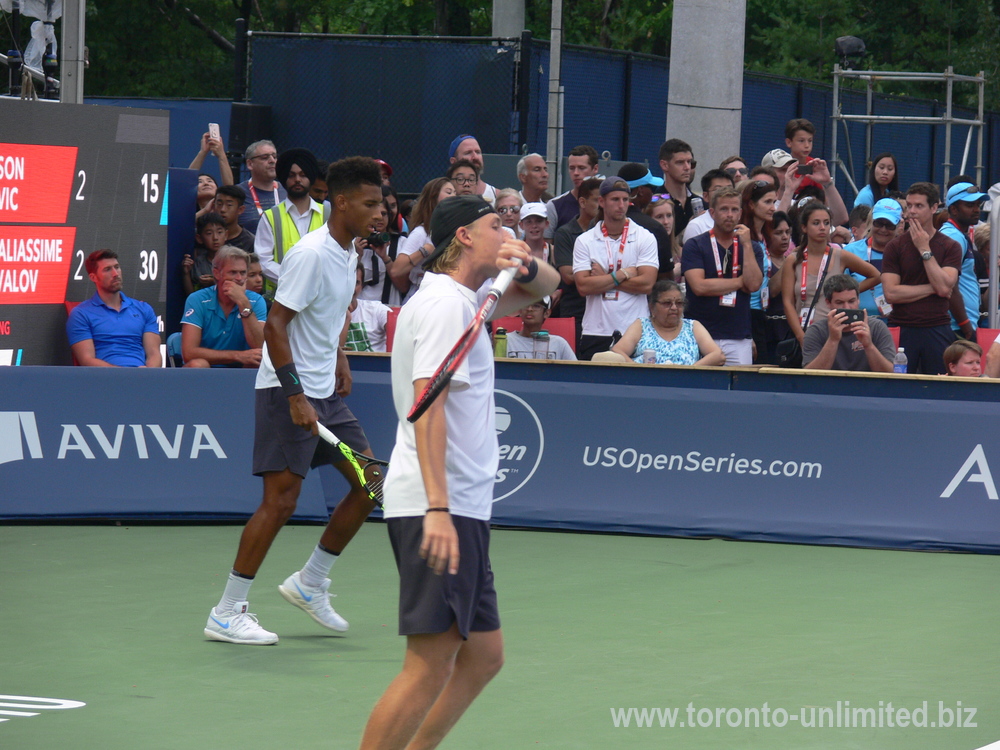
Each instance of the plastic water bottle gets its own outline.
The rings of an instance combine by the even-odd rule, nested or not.
[[[532,334],[533,352],[533,359],[548,359],[550,343],[550,336],[548,331],[543,330]]]
[[[903,347],[899,347],[893,361],[893,373],[907,373],[908,360]]]
[[[495,330],[494,339],[494,356],[503,358],[507,356],[507,334],[506,329],[499,327]]]

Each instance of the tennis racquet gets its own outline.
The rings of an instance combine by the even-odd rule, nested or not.
[[[352,466],[368,496],[379,508],[383,508],[383,484],[388,461],[373,458],[360,453],[355,453],[347,444],[343,442],[331,431],[322,424],[317,422],[319,436],[328,443],[338,449]]]
[[[416,422],[447,386],[457,370],[475,343],[484,323],[488,319],[496,304],[514,278],[518,265],[502,269],[488,293],[487,298],[449,353],[429,380],[424,389],[411,408],[407,418],[410,423]]]

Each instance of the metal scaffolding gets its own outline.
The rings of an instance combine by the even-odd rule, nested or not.
[[[850,160],[850,140],[846,122],[857,121],[866,123],[865,165],[871,159],[873,125],[879,123],[945,125],[944,184],[951,178],[952,125],[969,125],[962,162],[959,173],[964,172],[969,155],[973,131],[977,129],[977,153],[976,178],[977,184],[981,184],[983,177],[983,159],[985,74],[981,70],[977,76],[956,75],[950,65],[943,73],[884,71],[857,71],[842,69],[838,63],[833,70],[833,95],[832,120],[844,123],[848,152]],[[874,115],[874,84],[881,81],[931,81],[944,82],[946,89],[946,110],[944,115],[931,117]],[[866,114],[845,114],[841,113],[840,88],[841,79],[861,79],[866,81]],[[978,111],[976,119],[957,118],[953,116],[953,87],[956,82],[976,83],[978,91]],[[834,156],[831,172],[835,179],[837,165],[842,164],[837,149],[837,124],[833,129],[831,150]],[[845,169],[848,178],[857,191],[851,173]]]

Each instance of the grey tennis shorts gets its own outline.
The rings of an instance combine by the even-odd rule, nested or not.
[[[294,473],[304,478],[310,468],[344,459],[340,451],[292,421],[287,398],[280,387],[255,390],[255,430],[253,456],[253,473],[257,475],[289,469]],[[358,421],[340,397],[335,393],[325,400],[307,397],[317,413],[318,421],[332,431],[355,452],[368,451],[369,443]]]
[[[489,556],[490,522],[455,515],[451,516],[458,534],[460,557],[458,574],[436,575],[419,554],[423,533],[423,516],[388,518],[387,525],[400,577],[399,616],[399,635],[444,633],[455,623],[464,640],[470,632],[488,632],[500,629],[497,597]]]

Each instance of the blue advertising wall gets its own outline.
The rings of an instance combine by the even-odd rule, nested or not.
[[[1000,410],[999,384],[893,377],[838,377],[709,370],[499,362],[496,403],[501,459],[496,480],[494,522],[513,526],[844,545],[1000,552],[1000,509],[994,471],[1000,470],[1000,447],[994,437]],[[253,372],[101,369],[21,367],[0,370],[0,518],[243,518],[257,509],[261,481],[251,476]],[[355,356],[351,407],[364,425],[376,456],[390,456],[395,432],[387,356]],[[342,478],[329,466],[308,478],[296,517],[321,521],[347,488]]]

